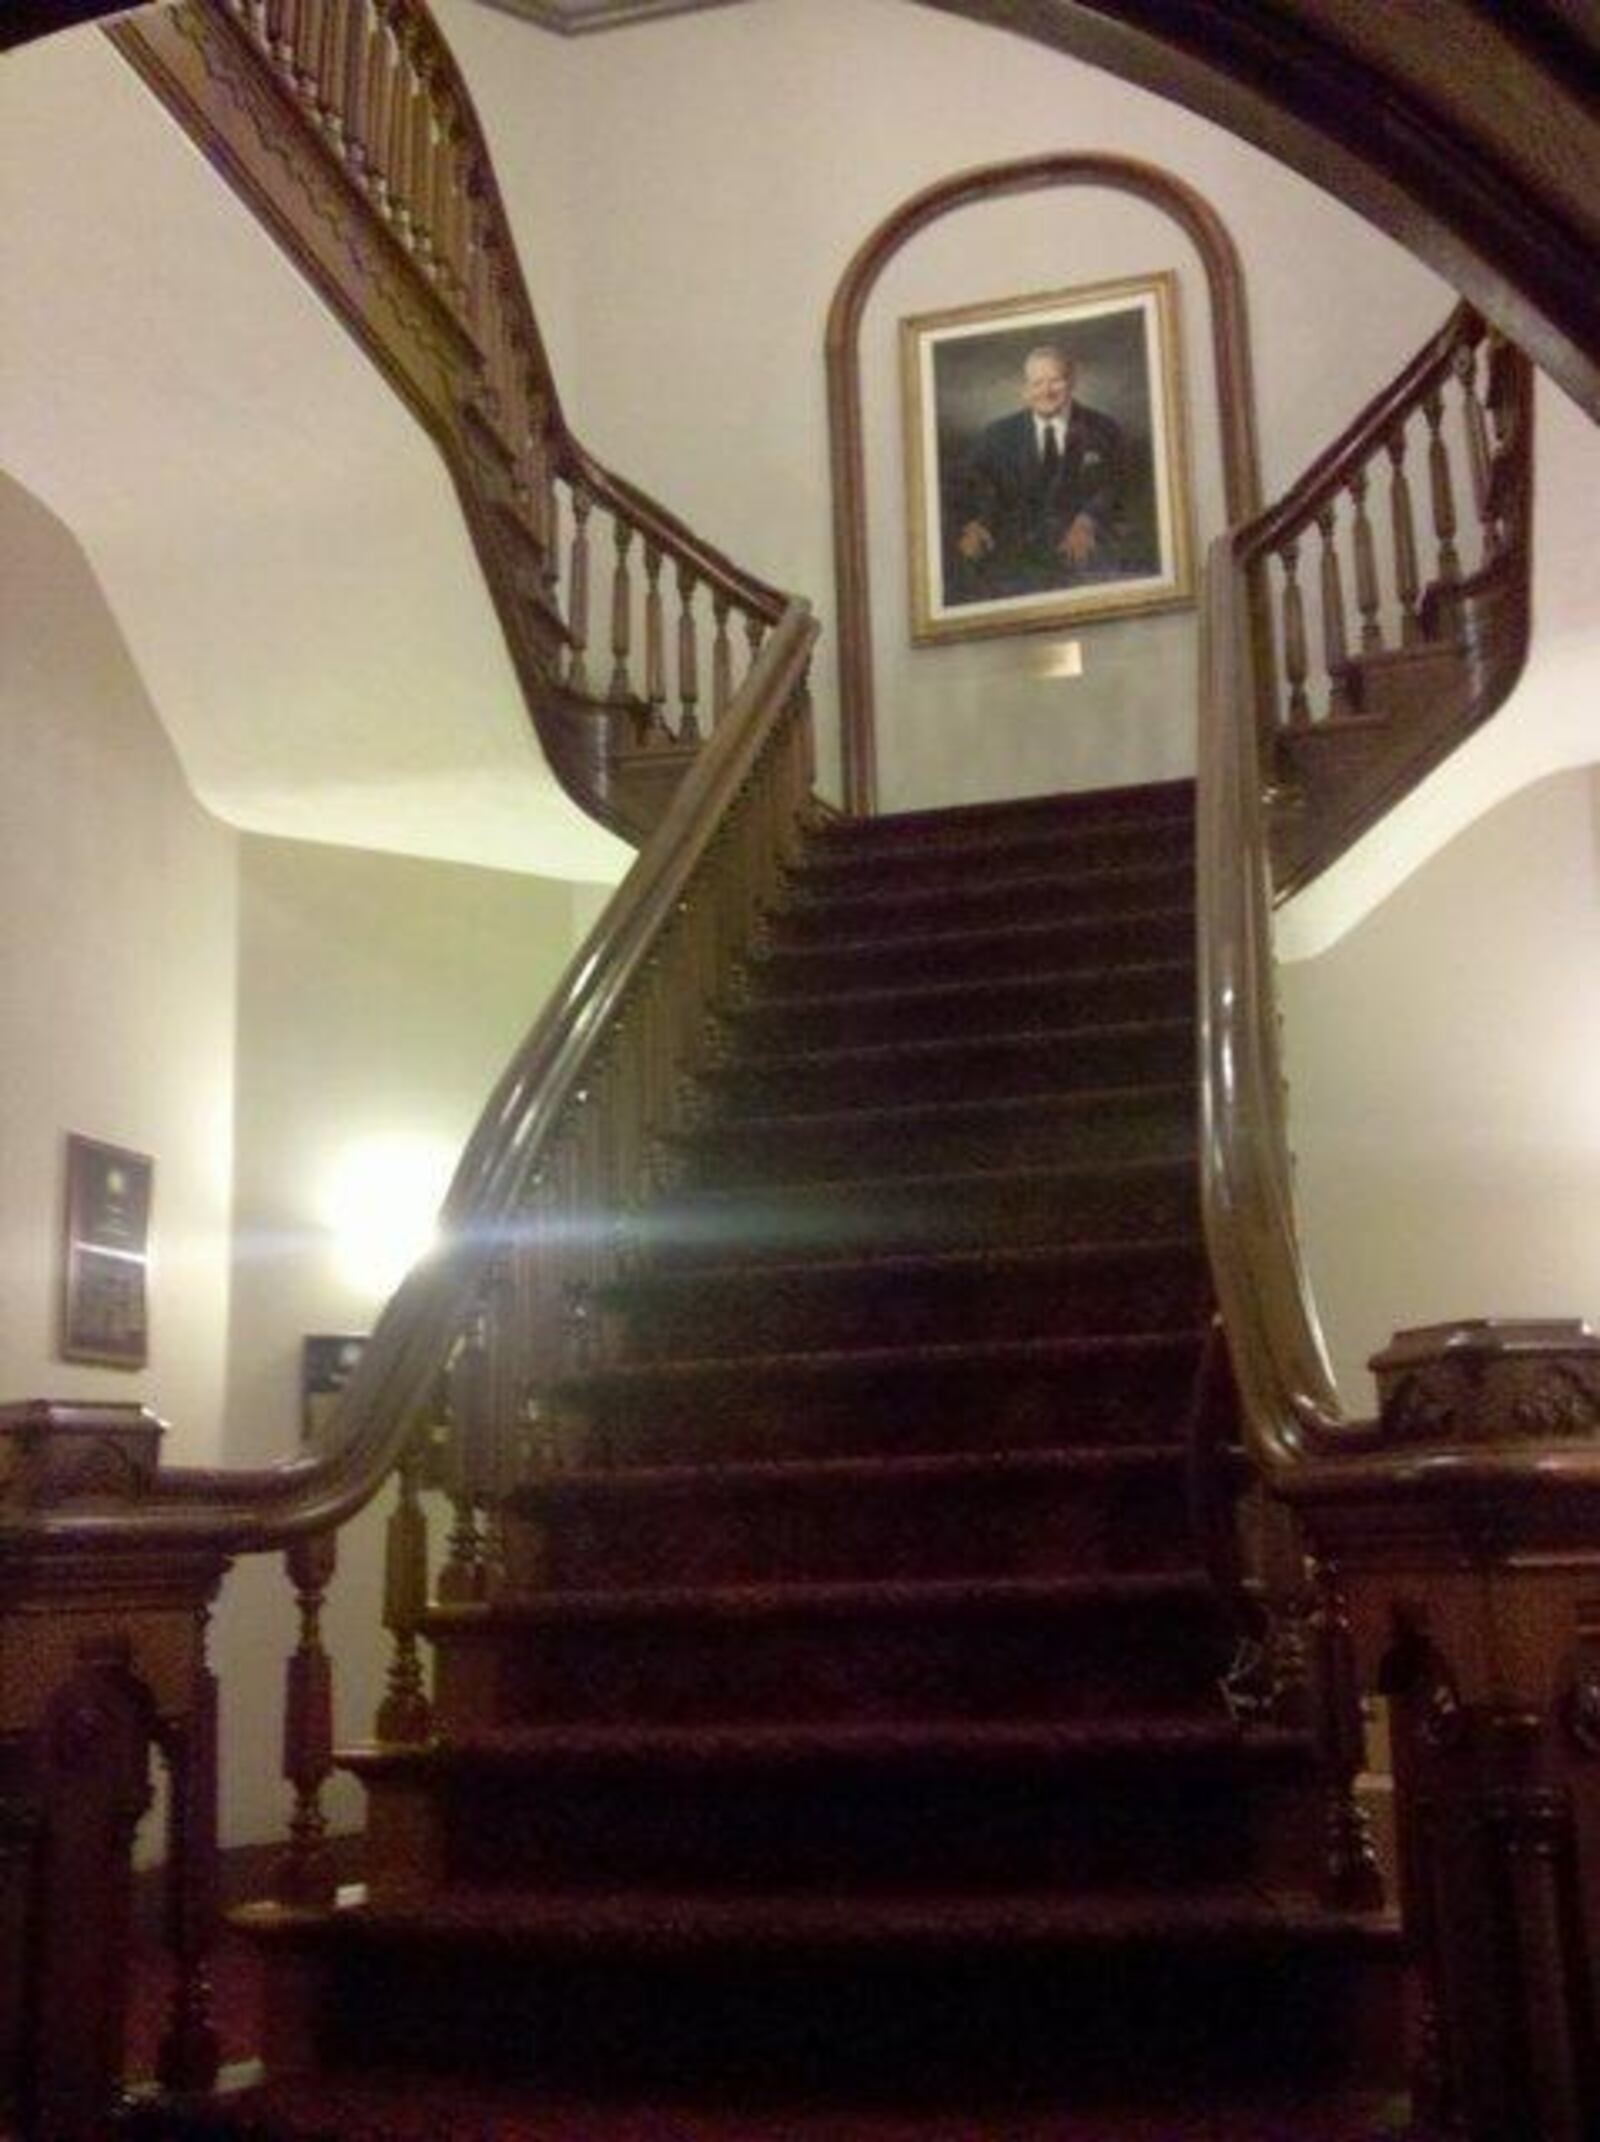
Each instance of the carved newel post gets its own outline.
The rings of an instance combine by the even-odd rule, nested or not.
[[[1327,1467],[1303,1506],[1318,1552],[1347,1597],[1358,1672],[1391,1699],[1403,1907],[1419,1991],[1418,2108],[1442,2130],[1485,2142],[1591,2142],[1600,2132],[1600,1624],[1600,1340],[1576,1323],[1475,1322],[1402,1332],[1373,1362],[1380,1394],[1380,1447]]]

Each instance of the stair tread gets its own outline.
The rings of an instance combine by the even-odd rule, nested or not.
[[[881,842],[901,846],[948,833],[959,839],[975,831],[987,831],[1010,820],[1051,816],[1079,829],[1110,824],[1138,824],[1170,817],[1193,823],[1195,784],[1191,777],[1171,781],[1127,784],[1088,790],[1049,792],[880,814],[862,818],[835,818],[818,827],[817,846],[868,846]]]
[[[825,1946],[829,1949],[983,1947],[1071,1944],[1097,1947],[1174,1941],[1229,1946],[1242,1941],[1325,1941],[1392,1944],[1398,1933],[1393,1914],[1331,1909],[1309,1895],[1249,1885],[1228,1885],[1180,1891],[940,1892],[836,1895],[806,1891],[731,1893],[636,1891],[586,1892],[456,1888],[373,1904],[362,1895],[333,1916],[339,1931],[357,1938],[408,1936],[513,1946],[526,1940],[572,1948],[595,1944],[677,1950],[703,1946]],[[246,1907],[235,1921],[263,1934],[326,1925],[328,1917],[269,1906]]]
[[[1093,1241],[1011,1245],[1001,1244],[942,1251],[883,1251],[766,1262],[754,1268],[744,1263],[703,1263],[690,1269],[666,1268],[642,1270],[603,1289],[606,1296],[629,1297],[658,1288],[694,1290],[730,1284],[746,1278],[764,1285],[780,1286],[790,1279],[812,1284],[856,1276],[910,1278],[930,1274],[1046,1269],[1060,1265],[1152,1263],[1195,1256],[1201,1247],[1198,1227],[1194,1233]]]
[[[707,1140],[724,1128],[772,1130],[776,1125],[795,1136],[844,1124],[866,1125],[881,1121],[895,1126],[988,1119],[1022,1114],[1081,1113],[1113,1109],[1128,1102],[1193,1098],[1196,1088],[1194,1079],[1162,1079],[1083,1088],[1054,1088],[1017,1094],[996,1094],[974,1099],[877,1103],[823,1110],[744,1111],[732,1107],[721,1113],[716,1123],[680,1134],[673,1142],[690,1145]]]
[[[567,1378],[556,1387],[570,1392],[658,1382],[727,1377],[731,1372],[797,1375],[855,1374],[913,1364],[931,1369],[961,1361],[1039,1361],[1123,1354],[1129,1356],[1198,1347],[1205,1334],[1201,1328],[1185,1326],[1157,1330],[971,1339],[946,1342],[763,1353],[680,1356],[633,1363],[618,1362]]]
[[[1311,1735],[1297,1728],[1241,1726],[1219,1705],[1214,1715],[1158,1711],[1099,1720],[1000,1720],[949,1718],[768,1723],[548,1725],[479,1729],[415,1746],[362,1742],[340,1748],[338,1761],[364,1774],[419,1771],[456,1766],[542,1763],[710,1766],[727,1764],[773,1766],[830,1761],[959,1760],[970,1765],[1014,1760],[1075,1762],[1143,1755],[1237,1754],[1275,1759],[1310,1755]]]
[[[972,1000],[1024,991],[1042,998],[1061,987],[1084,987],[1096,982],[1166,973],[1193,978],[1194,960],[1176,956],[1171,959],[1105,963],[1048,970],[1035,975],[979,977],[964,980],[902,981],[887,985],[831,991],[764,989],[748,1003],[731,1008],[729,1016],[738,1020],[750,1014],[801,1013],[819,1010],[863,1010],[884,1004]]]
[[[745,1049],[732,1072],[721,1066],[706,1075],[709,1083],[720,1083],[732,1075],[759,1077],[762,1073],[804,1064],[821,1067],[890,1062],[909,1058],[957,1056],[1007,1048],[1044,1049],[1065,1044],[1086,1045],[1095,1042],[1126,1041],[1152,1035],[1173,1035],[1196,1030],[1193,1013],[1120,1021],[1103,1021],[1059,1027],[1027,1027],[953,1036],[919,1037],[868,1043],[853,1043],[784,1050]]]
[[[1200,1567],[1096,1572],[1078,1575],[827,1580],[782,1579],[763,1583],[621,1587],[507,1593],[491,1603],[439,1604],[427,1610],[428,1628],[492,1632],[506,1627],[581,1620],[664,1621],[673,1617],[749,1622],[803,1616],[826,1618],[871,1615],[882,1619],[942,1612],[993,1613],[1032,1609],[1068,1611],[1105,1604],[1137,1605],[1187,1599],[1208,1603],[1217,1596],[1209,1576]]]
[[[1121,1156],[1091,1156],[1016,1167],[944,1167],[903,1174],[883,1175],[853,1171],[840,1175],[797,1178],[792,1181],[749,1185],[687,1185],[673,1194],[673,1201],[744,1201],[757,1194],[768,1205],[787,1194],[804,1194],[808,1199],[829,1188],[859,1188],[870,1195],[890,1187],[903,1191],[918,1187],[955,1192],[976,1184],[1000,1185],[1101,1178],[1118,1175],[1193,1175],[1193,1153],[1165,1153]]]
[[[1193,859],[1101,863],[1045,869],[1031,867],[1015,871],[993,867],[996,858],[991,855],[989,867],[974,887],[916,885],[878,895],[881,905],[900,907],[944,902],[993,893],[1046,895],[1060,890],[1091,891],[1110,886],[1150,884],[1193,872]],[[859,894],[848,888],[811,893],[789,883],[778,913],[808,915],[859,904]],[[998,851],[999,859],[1003,867],[1003,851]]]
[[[780,956],[786,962],[805,960],[824,962],[831,958],[879,953],[903,968],[912,949],[918,957],[968,950],[1001,938],[1011,942],[1032,939],[1042,940],[1076,932],[1088,934],[1115,924],[1120,930],[1142,925],[1179,924],[1192,928],[1194,916],[1193,901],[1163,903],[1105,914],[1057,917],[1040,922],[1016,922],[1000,919],[986,925],[914,933],[903,930],[797,943],[767,950],[752,965],[757,973],[765,962]]]
[[[517,1495],[521,1502],[644,1497],[678,1491],[712,1495],[770,1491],[792,1492],[880,1484],[890,1487],[922,1482],[1081,1477],[1106,1472],[1160,1471],[1185,1465],[1189,1454],[1185,1443],[1160,1443],[962,1451],[813,1458],[779,1458],[707,1463],[579,1468],[523,1484]]]

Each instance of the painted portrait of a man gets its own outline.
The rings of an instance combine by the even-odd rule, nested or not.
[[[1148,607],[1189,598],[1186,502],[1182,481],[1169,279],[903,322],[908,386],[918,406],[909,428],[915,612],[919,639],[1052,624],[1065,614]]]

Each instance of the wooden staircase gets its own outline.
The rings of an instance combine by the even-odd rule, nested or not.
[[[582,1310],[595,1360],[548,1395],[553,1450],[504,1511],[502,1564],[488,1600],[433,1608],[435,1738],[347,1752],[370,1797],[368,1891],[330,1916],[262,1906],[248,1916],[270,1951],[278,2067],[503,2079],[548,2092],[678,2092],[832,2102],[1112,2101],[1150,2083],[1222,2092],[1267,2078],[1317,2097],[1393,2058],[1394,1951],[1387,1921],[1319,1905],[1320,1798],[1309,1735],[1296,1724],[1240,1724],[1220,1690],[1238,1632],[1195,1547],[1187,1439],[1211,1305],[1196,1200],[1192,790],[1180,784],[829,825],[813,837],[734,1006],[702,1121],[672,1157],[673,1185],[641,1214],[631,1275]]]

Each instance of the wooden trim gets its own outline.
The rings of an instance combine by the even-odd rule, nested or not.
[[[877,799],[873,645],[859,342],[865,306],[887,264],[912,238],[944,216],[978,202],[1061,186],[1100,186],[1131,193],[1174,219],[1199,252],[1207,280],[1222,437],[1224,486],[1230,521],[1247,520],[1260,509],[1260,477],[1243,269],[1229,232],[1210,205],[1182,181],[1152,164],[1096,152],[1062,152],[962,171],[908,198],[869,234],[845,269],[830,307],[826,337],[844,805],[851,815],[872,815]]]

